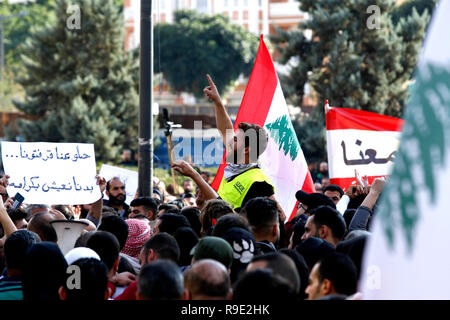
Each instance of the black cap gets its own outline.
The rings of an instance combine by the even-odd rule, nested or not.
[[[308,206],[308,210],[311,210],[323,205],[333,207],[331,208],[336,209],[336,206],[332,200],[328,197],[320,193],[313,193],[309,194],[301,190],[298,190],[295,196],[297,200],[303,204],[307,205]]]

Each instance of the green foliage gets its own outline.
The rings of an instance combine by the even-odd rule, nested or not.
[[[374,3],[370,0],[300,0],[300,9],[309,14],[309,20],[300,23],[297,29],[286,31],[278,29],[279,34],[271,38],[281,54],[280,63],[292,65],[290,73],[281,79],[288,102],[300,106],[304,92],[304,85],[308,82],[317,94],[319,109],[311,116],[295,127],[307,130],[300,139],[302,149],[316,149],[316,144],[324,134],[324,121],[315,126],[312,119],[323,117],[322,107],[326,99],[330,99],[330,105],[358,109],[400,117],[408,97],[407,81],[411,79],[429,20],[428,10],[421,10],[422,14],[418,13],[414,6],[402,11],[403,18],[399,18],[400,8],[396,7],[394,1],[388,0],[377,1],[376,5],[380,8],[379,29],[368,28],[367,23],[373,12],[367,13],[367,8]],[[307,30],[311,30],[313,36],[309,40],[303,33]],[[394,13],[397,13],[395,25],[392,20]],[[409,1],[401,6],[410,6]]]
[[[194,11],[177,11],[175,15],[173,24],[160,24],[160,43],[156,37],[159,33],[155,32],[154,58],[154,70],[162,72],[174,92],[189,92],[198,97],[203,96],[203,88],[207,85],[205,74],[209,73],[214,80],[220,92],[224,92],[240,74],[249,75],[252,69],[258,46],[258,37],[248,31],[242,27],[231,23],[228,18],[221,15],[202,15]],[[155,31],[159,27],[155,25]],[[161,65],[157,65],[160,59]]]
[[[112,0],[83,0],[77,2],[81,10],[81,30],[69,30],[66,26],[66,21],[69,16],[66,12],[71,0],[57,0],[56,15],[57,21],[40,30],[34,30],[32,34],[23,47],[24,52],[22,56],[27,74],[18,80],[26,90],[27,96],[24,102],[15,102],[16,107],[28,115],[39,117],[37,121],[20,120],[18,124],[19,130],[27,141],[71,142],[94,143],[98,161],[118,161],[120,157],[120,148],[137,148],[138,96],[135,89],[134,72],[137,67],[130,54],[126,55],[123,51],[123,18]]]

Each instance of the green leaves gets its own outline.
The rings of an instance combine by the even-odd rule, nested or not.
[[[189,92],[199,97],[203,97],[203,88],[207,85],[205,74],[211,74],[220,92],[225,92],[232,83],[242,73],[249,76],[258,47],[258,37],[248,32],[242,27],[232,24],[226,17],[219,15],[212,16],[202,15],[193,11],[177,11],[175,15],[175,24],[163,24],[155,26],[154,63],[154,73],[162,72],[174,92]]]

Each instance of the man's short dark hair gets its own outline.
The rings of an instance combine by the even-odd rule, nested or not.
[[[190,224],[186,217],[180,214],[166,213],[157,218],[162,221],[161,222],[158,227],[160,232],[166,232],[172,235],[173,235],[178,228],[188,226],[186,227],[190,227]]]
[[[201,174],[203,174],[207,176],[209,179],[211,177],[211,173],[208,171],[201,171]]]
[[[321,283],[324,279],[328,279],[332,283],[334,288],[338,294],[352,295],[356,292],[357,286],[357,273],[355,265],[349,257],[341,253],[336,252],[328,255],[323,258],[319,261],[319,271],[318,278]]]
[[[300,285],[299,296],[302,300],[307,298],[307,294],[305,293],[305,289],[307,288],[309,281],[309,269],[307,264],[305,260],[301,254],[296,251],[297,250],[284,248],[277,251],[280,253],[288,255],[294,262],[295,263],[300,280]]]
[[[139,275],[138,280],[138,291],[141,297],[153,300],[174,300],[183,298],[184,288],[183,276],[179,267],[173,262],[169,260],[156,260],[144,266]]]
[[[95,251],[100,257],[102,262],[104,262],[109,271],[111,270],[115,262],[119,256],[120,249],[119,248],[119,243],[116,237],[112,233],[104,231],[97,231],[91,235],[87,241],[86,246],[87,247]]]
[[[220,199],[211,199],[206,202],[204,207],[201,212],[202,231],[207,234],[211,231],[210,228],[214,226],[214,221],[225,215],[231,213],[235,213],[231,205],[225,201]]]
[[[199,240],[199,236],[194,232],[192,228],[188,227],[182,227],[177,229],[177,230],[173,235],[177,242],[180,250],[180,257],[178,261],[179,266],[186,266],[191,264],[192,257],[190,253],[193,247],[197,244]]]
[[[144,243],[143,249],[147,252],[152,248],[157,254],[159,259],[167,259],[177,263],[179,259],[180,255],[180,251],[179,246],[176,240],[173,236],[165,232],[161,232],[154,235]]]
[[[198,236],[200,237],[200,234],[202,226],[200,219],[200,210],[196,207],[195,207],[189,206],[191,207],[186,207],[181,210],[181,214],[186,217],[189,222],[191,227],[197,235]]]
[[[36,243],[41,242],[39,236],[33,232],[27,230],[21,229],[10,234],[5,241],[3,250],[7,269],[14,269],[22,271],[24,267],[25,256],[28,249],[32,245]]]
[[[126,243],[128,236],[129,231],[129,227],[127,223],[120,217],[116,215],[109,215],[102,218],[100,225],[98,227],[98,231],[106,231],[111,233],[118,239],[119,245],[120,250],[122,250]]]
[[[313,219],[315,225],[317,230],[324,225],[330,228],[332,232],[334,237],[340,240],[342,240],[345,234],[346,230],[346,226],[345,221],[341,214],[337,210],[332,208],[328,206],[320,206],[312,211]]]
[[[233,300],[242,301],[253,301],[258,302],[265,301],[269,302],[278,301],[296,301],[296,295],[294,291],[284,278],[274,274],[270,269],[257,269],[246,273],[243,273],[234,286],[233,295]]]
[[[294,261],[287,255],[277,252],[272,252],[257,256],[252,257],[251,263],[255,262],[262,261],[266,262],[266,268],[272,270],[274,274],[276,274],[283,278],[285,278],[287,282],[297,294],[300,288],[300,279]]]
[[[18,208],[11,208],[6,210],[9,216],[14,223],[23,219],[26,219],[28,215],[26,211],[22,209]]]
[[[30,221],[27,226],[28,230],[32,231],[38,234],[42,241],[47,241],[56,243],[58,239],[57,234],[55,230],[48,220],[46,220],[45,215],[51,215],[47,212],[40,212],[35,214]]]
[[[130,206],[132,207],[143,206],[145,210],[150,211],[152,211],[153,215],[153,218],[155,218],[158,212],[158,202],[156,199],[149,197],[139,197],[131,201]]]
[[[158,206],[158,212],[164,210],[166,210],[167,211],[163,214],[170,213],[180,213],[180,210],[176,205],[164,203]]]
[[[73,288],[69,289],[67,286],[67,281],[64,282],[64,287],[66,294],[66,299],[70,301],[98,301],[105,300],[105,295],[108,283],[108,269],[104,263],[94,258],[81,258],[72,263],[80,268],[80,288]],[[71,275],[68,273],[68,280]]]
[[[264,128],[256,124],[251,124],[247,122],[242,122],[238,124],[238,129],[240,129],[245,133],[250,130],[254,130],[256,134],[256,157],[259,158],[259,157],[266,149],[268,141],[268,137],[267,132]],[[254,146],[250,146],[250,138],[247,134],[245,137],[245,147],[249,147],[249,145],[251,149]],[[258,159],[249,159],[252,163]],[[250,152],[251,155],[254,152]]]
[[[332,184],[331,184],[327,186],[321,191],[324,193],[327,191],[330,191],[335,192],[335,191],[339,192],[341,198],[344,194],[344,192],[343,190],[340,186]]]
[[[106,186],[106,191],[108,191],[109,193],[110,189],[110,185],[111,181],[116,180],[120,181],[121,182],[125,185],[125,183],[118,177],[115,177],[111,178],[111,179],[107,181]]]
[[[221,263],[214,260],[205,259],[197,262],[190,268],[185,271],[184,276],[184,280],[185,286],[189,288],[190,292],[194,295],[200,295],[208,297],[212,297],[225,299],[228,297],[230,289],[230,279],[227,270]],[[219,267],[223,268],[222,272],[218,269]],[[212,265],[215,269],[211,270]],[[220,274],[217,274],[219,270]]]
[[[97,231],[90,231],[88,232],[82,233],[77,239],[75,243],[74,248],[81,247],[86,247],[86,244],[89,237]]]
[[[253,231],[257,233],[261,232],[265,232],[266,229],[271,227],[279,221],[278,218],[279,214],[277,205],[276,201],[266,197],[256,197],[248,201],[244,207],[242,213],[247,219]]]
[[[222,216],[218,219],[217,220],[211,235],[214,236],[223,238],[227,231],[231,229],[232,228],[236,227],[244,229],[250,232],[250,230],[248,222],[246,218],[239,214],[230,213],[223,216]]]

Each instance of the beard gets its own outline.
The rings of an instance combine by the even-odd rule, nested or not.
[[[114,196],[110,194],[109,197],[109,204],[111,205],[122,206],[125,202],[125,196],[121,194],[117,196]]]

